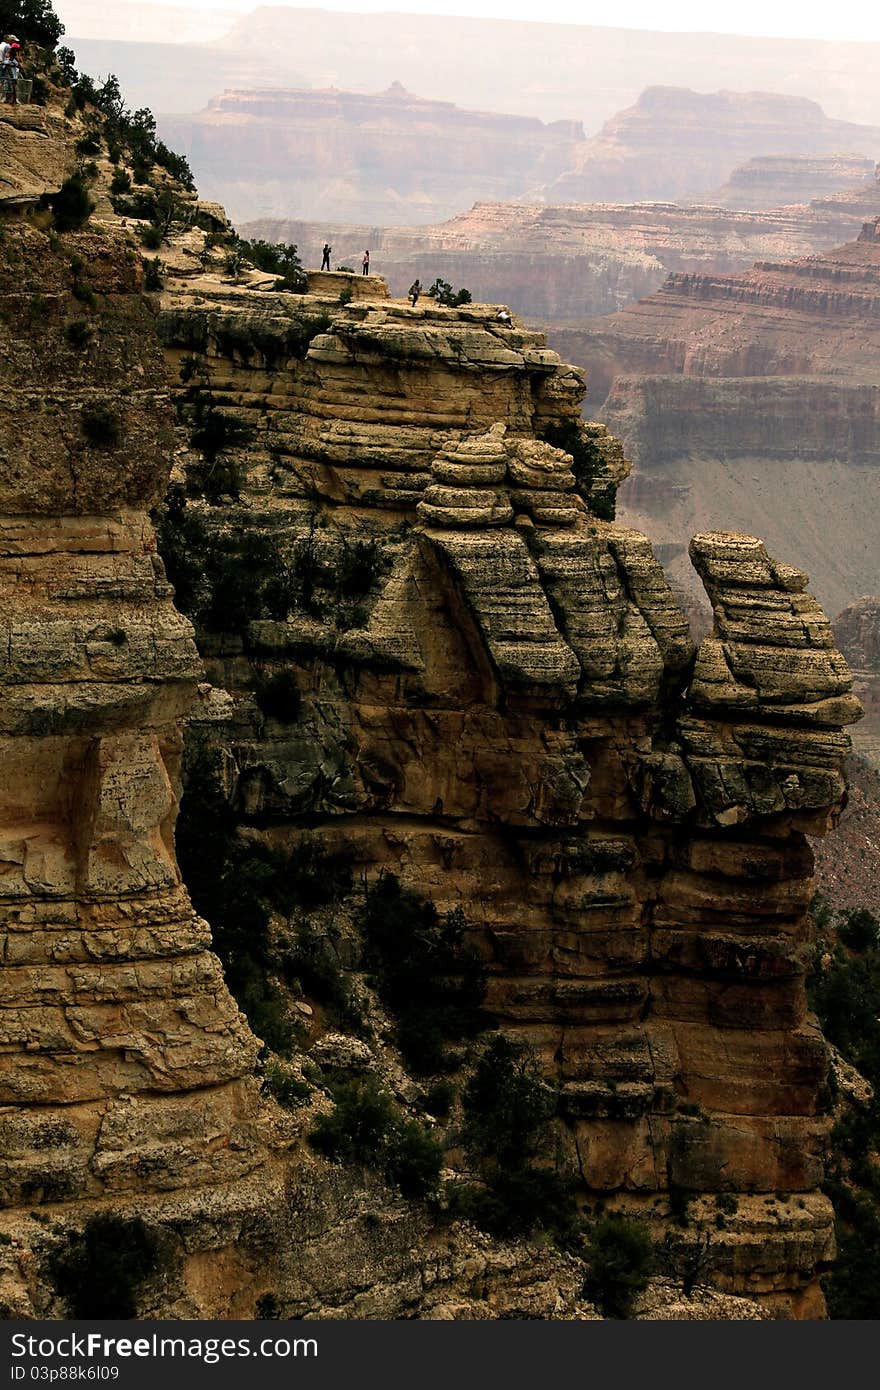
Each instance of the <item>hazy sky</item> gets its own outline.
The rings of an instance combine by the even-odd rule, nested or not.
[[[840,0],[829,6],[810,5],[803,0],[739,0],[722,4],[707,0],[602,0],[469,0],[403,0],[399,3],[383,3],[379,0],[328,0],[307,6],[286,4],[285,8],[317,8],[346,11],[442,14],[584,24],[599,24],[648,29],[710,31],[730,33],[838,39],[880,40],[880,6],[860,0]],[[143,0],[116,0],[110,5],[93,0],[56,0],[56,7],[71,35],[98,36],[94,31],[98,22],[102,37],[134,37],[132,29],[141,27],[132,14],[132,9],[152,12],[142,37],[156,38],[164,20],[166,39],[193,38],[192,28],[203,25],[205,39],[224,31],[232,14],[246,14],[258,7],[254,0]],[[279,0],[264,0],[264,7],[273,7]]]

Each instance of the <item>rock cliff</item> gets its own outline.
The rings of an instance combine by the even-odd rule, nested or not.
[[[854,672],[855,681],[865,712],[865,717],[859,728],[856,743],[857,751],[873,766],[880,767],[880,598],[868,595],[849,605],[837,617],[834,623],[835,639]]]
[[[202,636],[209,678],[234,698],[203,725],[201,737],[223,747],[229,793],[243,820],[275,844],[297,845],[319,826],[323,844],[350,855],[368,878],[387,870],[444,910],[462,907],[489,973],[488,1007],[506,1030],[529,1043],[561,1090],[560,1146],[587,1189],[661,1226],[678,1191],[706,1225],[733,1190],[739,1214],[712,1231],[715,1280],[806,1315],[816,1309],[814,1272],[830,1254],[830,1212],[820,1196],[824,1050],[807,1017],[802,983],[812,860],[803,833],[820,831],[843,794],[841,725],[859,714],[848,671],[802,573],[771,560],[760,541],[724,533],[697,536],[691,554],[713,604],[716,626],[695,655],[686,626],[644,536],[596,518],[626,467],[600,428],[576,423],[583,382],[526,329],[498,327],[490,310],[411,307],[380,296],[340,307],[315,274],[301,304],[202,279],[166,295],[162,327],[173,375],[197,351],[180,399],[196,380],[248,434],[236,496],[201,510],[209,528],[269,529],[290,557],[315,546],[325,574],[364,539],[377,548],[378,564],[356,611],[334,602],[326,579],[323,617],[299,595],[287,616],[250,621],[236,634]],[[301,702],[293,725],[260,715],[259,686],[283,672],[293,674]],[[282,365],[272,342],[303,312],[317,325],[304,359]],[[552,446],[568,422],[571,456]],[[189,465],[190,490],[202,475],[197,459]]]
[[[199,675],[208,675],[187,732],[188,795],[195,799],[200,758],[210,763],[239,844],[259,864],[335,855],[373,887],[391,874],[459,926],[487,972],[486,1008],[505,1034],[528,1045],[553,1089],[556,1161],[588,1206],[600,1199],[704,1256],[713,1282],[796,1317],[822,1314],[818,1275],[833,1254],[830,1204],[819,1192],[826,1130],[826,1047],[805,1006],[812,858],[805,835],[825,832],[844,794],[845,725],[859,716],[850,674],[802,571],[773,559],[761,541],[727,531],[698,534],[690,551],[715,617],[697,650],[646,537],[607,519],[628,462],[605,426],[580,421],[583,378],[516,319],[504,326],[487,305],[452,310],[391,300],[381,279],[311,275],[306,294],[279,291],[271,275],[231,275],[195,226],[173,239],[162,303],[144,295],[140,259],[117,217],[96,215],[85,231],[56,235],[29,221],[4,222],[0,374],[15,407],[3,441],[4,739],[2,1045],[3,1300],[14,1313],[59,1312],[44,1261],[88,1212],[110,1208],[149,1217],[174,1241],[174,1267],[146,1305],[169,1316],[252,1316],[260,1293],[284,1316],[585,1316],[582,1267],[571,1256],[437,1226],[427,1211],[310,1153],[299,1122],[256,1093],[256,1038],[230,997],[173,855],[183,726]],[[352,944],[343,966],[372,1008],[370,1042],[332,1032],[324,1009],[300,1000],[296,1075],[314,1115],[330,1105],[319,1075],[358,1066],[383,1076],[401,1103],[425,1114],[425,1091],[402,1071],[393,1029]],[[163,515],[165,554],[197,632],[175,609],[146,511],[162,495],[173,459],[176,490]],[[454,1182],[462,1144],[454,1115],[438,1132]],[[363,893],[349,886],[333,906],[347,932],[356,923]],[[448,1064],[466,1072],[473,1060],[465,1044]],[[272,930],[303,928],[296,912]]]

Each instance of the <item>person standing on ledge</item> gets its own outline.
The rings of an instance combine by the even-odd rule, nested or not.
[[[332,246],[325,242],[322,251],[322,257],[321,270],[331,271],[330,258]]]
[[[412,307],[415,307],[420,296],[421,292],[421,287],[420,280],[417,278],[410,287],[408,293],[412,300]]]
[[[370,252],[368,248],[364,253],[362,263],[362,274],[365,276],[369,275],[370,269]]]

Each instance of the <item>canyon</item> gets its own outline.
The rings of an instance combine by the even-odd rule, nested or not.
[[[430,223],[464,211],[473,201],[514,199],[551,205],[701,198],[704,203],[743,161],[767,155],[806,161],[820,193],[870,173],[856,158],[876,159],[880,146],[880,127],[829,119],[816,102],[771,93],[697,92],[685,88],[653,87],[644,91],[634,106],[618,113],[589,139],[580,120],[559,120],[546,124],[534,118],[459,108],[449,102],[412,95],[396,79],[384,93],[367,94],[339,90],[229,89],[194,116],[162,117],[162,137],[188,156],[204,195],[222,202],[236,223],[266,217],[388,226],[407,222]]]
[[[592,1217],[600,1204],[637,1221],[682,1258],[705,1246],[706,1278],[727,1298],[670,1296],[682,1316],[822,1316],[820,1276],[834,1256],[832,1207],[821,1189],[830,1118],[829,1052],[805,999],[814,857],[807,838],[830,831],[845,794],[846,727],[861,716],[851,673],[804,572],[755,536],[713,527],[694,535],[688,555],[713,613],[709,633],[696,643],[647,536],[612,518],[629,459],[606,424],[581,419],[584,377],[518,317],[499,325],[494,307],[395,300],[382,277],[313,273],[295,294],[268,274],[228,265],[219,212],[189,198],[162,256],[165,287],[148,291],[133,220],[112,212],[102,154],[92,217],[78,230],[55,232],[37,208],[72,166],[83,120],[62,116],[63,92],[36,133],[4,115],[0,127],[24,174],[8,201],[1,192],[0,376],[11,410],[0,496],[0,607],[5,623],[2,741],[8,777],[0,810],[3,932],[0,1011],[0,1297],[11,1316],[63,1315],[51,1258],[97,1212],[133,1214],[164,1234],[169,1265],[144,1295],[145,1315],[254,1317],[268,1296],[280,1317],[591,1317],[581,1261],[546,1241],[492,1239],[403,1196],[377,1175],[328,1161],[307,1144],[308,1125],[332,1110],[339,1075],[379,1077],[402,1114],[431,1128],[448,1164],[444,1194],[461,1181],[461,1095],[487,1037],[461,1037],[444,1060],[456,1099],[446,1117],[431,1113],[427,1076],[407,1072],[398,1029],[357,940],[365,909],[389,877],[459,930],[486,973],[485,1008],[496,1029],[534,1059],[555,1104],[548,1126],[555,1163]],[[365,1008],[360,1030],[342,1027],[315,994],[263,981],[299,1029],[290,1057],[268,1057],[235,998],[177,868],[174,827],[181,790],[206,838],[215,806],[245,864],[347,863],[351,875],[318,911],[275,913],[273,942],[317,925],[339,933],[341,968]],[[865,243],[837,265],[835,285],[799,288],[865,316]],[[272,1096],[270,1066],[305,1092],[291,1109]],[[34,139],[54,156],[40,189]]]
[[[745,529],[758,529],[777,547],[795,544],[823,602],[833,613],[877,587],[877,450],[876,319],[880,242],[876,215],[854,240],[834,250],[789,261],[763,261],[736,275],[674,273],[657,292],[617,314],[553,332],[553,344],[587,372],[590,410],[620,434],[636,469],[621,494],[622,513],[633,524],[650,526],[676,584],[695,594],[681,537],[696,525],[714,525],[721,514]]]
[[[876,50],[868,44],[722,34],[680,33],[578,24],[569,25],[412,14],[333,13],[317,8],[257,7],[217,38],[219,9],[204,17],[203,42],[173,42],[185,34],[167,22],[157,32],[155,10],[150,28],[124,25],[122,5],[95,8],[84,0],[67,0],[65,14],[70,40],[88,72],[116,72],[133,106],[147,105],[158,113],[192,112],[225,84],[215,81],[209,92],[204,85],[213,62],[215,73],[244,70],[255,85],[381,90],[397,79],[426,97],[551,121],[577,119],[593,132],[617,112],[632,105],[646,87],[664,84],[685,87],[698,82],[704,90],[768,91],[817,100],[836,119],[880,124],[876,79]],[[124,41],[136,33],[150,43]]]
[[[833,248],[858,235],[866,219],[880,214],[880,182],[872,175],[845,190],[810,203],[755,212],[665,203],[550,206],[542,204],[478,202],[467,212],[436,226],[384,227],[263,218],[239,224],[242,235],[296,244],[305,265],[318,267],[324,242],[331,243],[333,264],[358,267],[364,248],[370,247],[372,266],[383,274],[394,293],[403,294],[418,274],[426,287],[438,276],[457,286],[464,285],[481,301],[510,304],[530,320],[548,326],[552,336],[558,327],[573,327],[594,316],[615,313],[660,288],[671,272],[729,272],[747,268],[756,261],[795,258]]]
[[[265,215],[325,217],[330,220],[427,221],[456,212],[479,196],[513,197],[532,185],[554,180],[571,162],[584,136],[581,124],[572,120],[545,124],[534,118],[468,110],[446,102],[416,97],[395,80],[384,93],[368,94],[335,90],[230,90],[212,100],[204,111],[192,117],[163,117],[163,136],[188,157],[204,194],[223,203],[234,221]]]

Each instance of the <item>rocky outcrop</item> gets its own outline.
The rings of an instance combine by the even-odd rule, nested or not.
[[[66,147],[56,139],[46,138],[53,127],[57,137],[60,123],[45,115],[40,108],[24,105],[13,107],[4,104],[0,109],[0,197],[7,217],[17,208],[30,207],[43,193],[58,191],[67,171]]]
[[[533,186],[551,181],[569,165],[584,135],[579,121],[545,123],[533,118],[462,109],[452,103],[416,97],[395,80],[385,92],[370,94],[336,90],[231,90],[211,101],[205,111],[191,117],[164,117],[164,136],[187,155],[205,194],[224,203],[235,221],[268,216],[323,218],[328,221],[429,222],[454,214],[478,197],[512,198]]]
[[[50,242],[46,234],[22,222],[5,226],[0,291],[0,375],[8,408],[0,499],[0,602],[4,623],[2,750],[6,773],[2,803],[2,983],[0,1055],[0,1184],[5,1232],[16,1232],[15,1210],[114,1199],[198,1207],[199,1194],[246,1179],[265,1163],[253,1070],[258,1045],[225,988],[206,924],[194,914],[176,867],[173,838],[182,745],[181,730],[201,669],[189,623],[175,610],[146,511],[164,491],[173,431],[151,311],[142,291],[142,272],[126,238],[86,231]],[[84,339],[71,332],[87,299],[96,305]]]
[[[360,540],[375,545],[379,561],[356,613],[335,600],[248,622],[241,633],[201,634],[209,678],[233,697],[194,726],[201,747],[221,748],[231,803],[266,842],[294,846],[318,826],[326,848],[351,855],[367,878],[390,871],[441,909],[464,908],[470,936],[489,968],[488,1006],[506,1031],[527,1041],[561,1091],[557,1145],[585,1191],[662,1228],[681,1192],[696,1222],[711,1226],[713,1280],[804,1316],[821,1308],[814,1274],[831,1255],[831,1210],[820,1194],[826,1055],[805,1007],[804,982],[812,861],[804,833],[821,833],[843,794],[844,725],[859,715],[848,671],[802,572],[772,560],[760,541],[725,533],[697,536],[692,555],[715,611],[714,629],[697,652],[646,537],[594,515],[626,467],[599,427],[577,424],[582,379],[518,324],[503,329],[483,305],[454,310],[383,299],[344,306],[320,293],[322,276],[312,276],[307,300],[249,292],[205,276],[166,295],[162,326],[173,381],[186,361],[181,400],[197,381],[249,435],[236,499],[199,509],[207,526],[269,530],[286,556],[311,546],[325,574]],[[282,672],[294,677],[301,701],[293,725],[259,714],[258,684]],[[261,348],[296,317],[321,323],[301,361]],[[715,1217],[733,1192],[737,1217]],[[200,472],[196,456],[187,464],[191,491]]]

